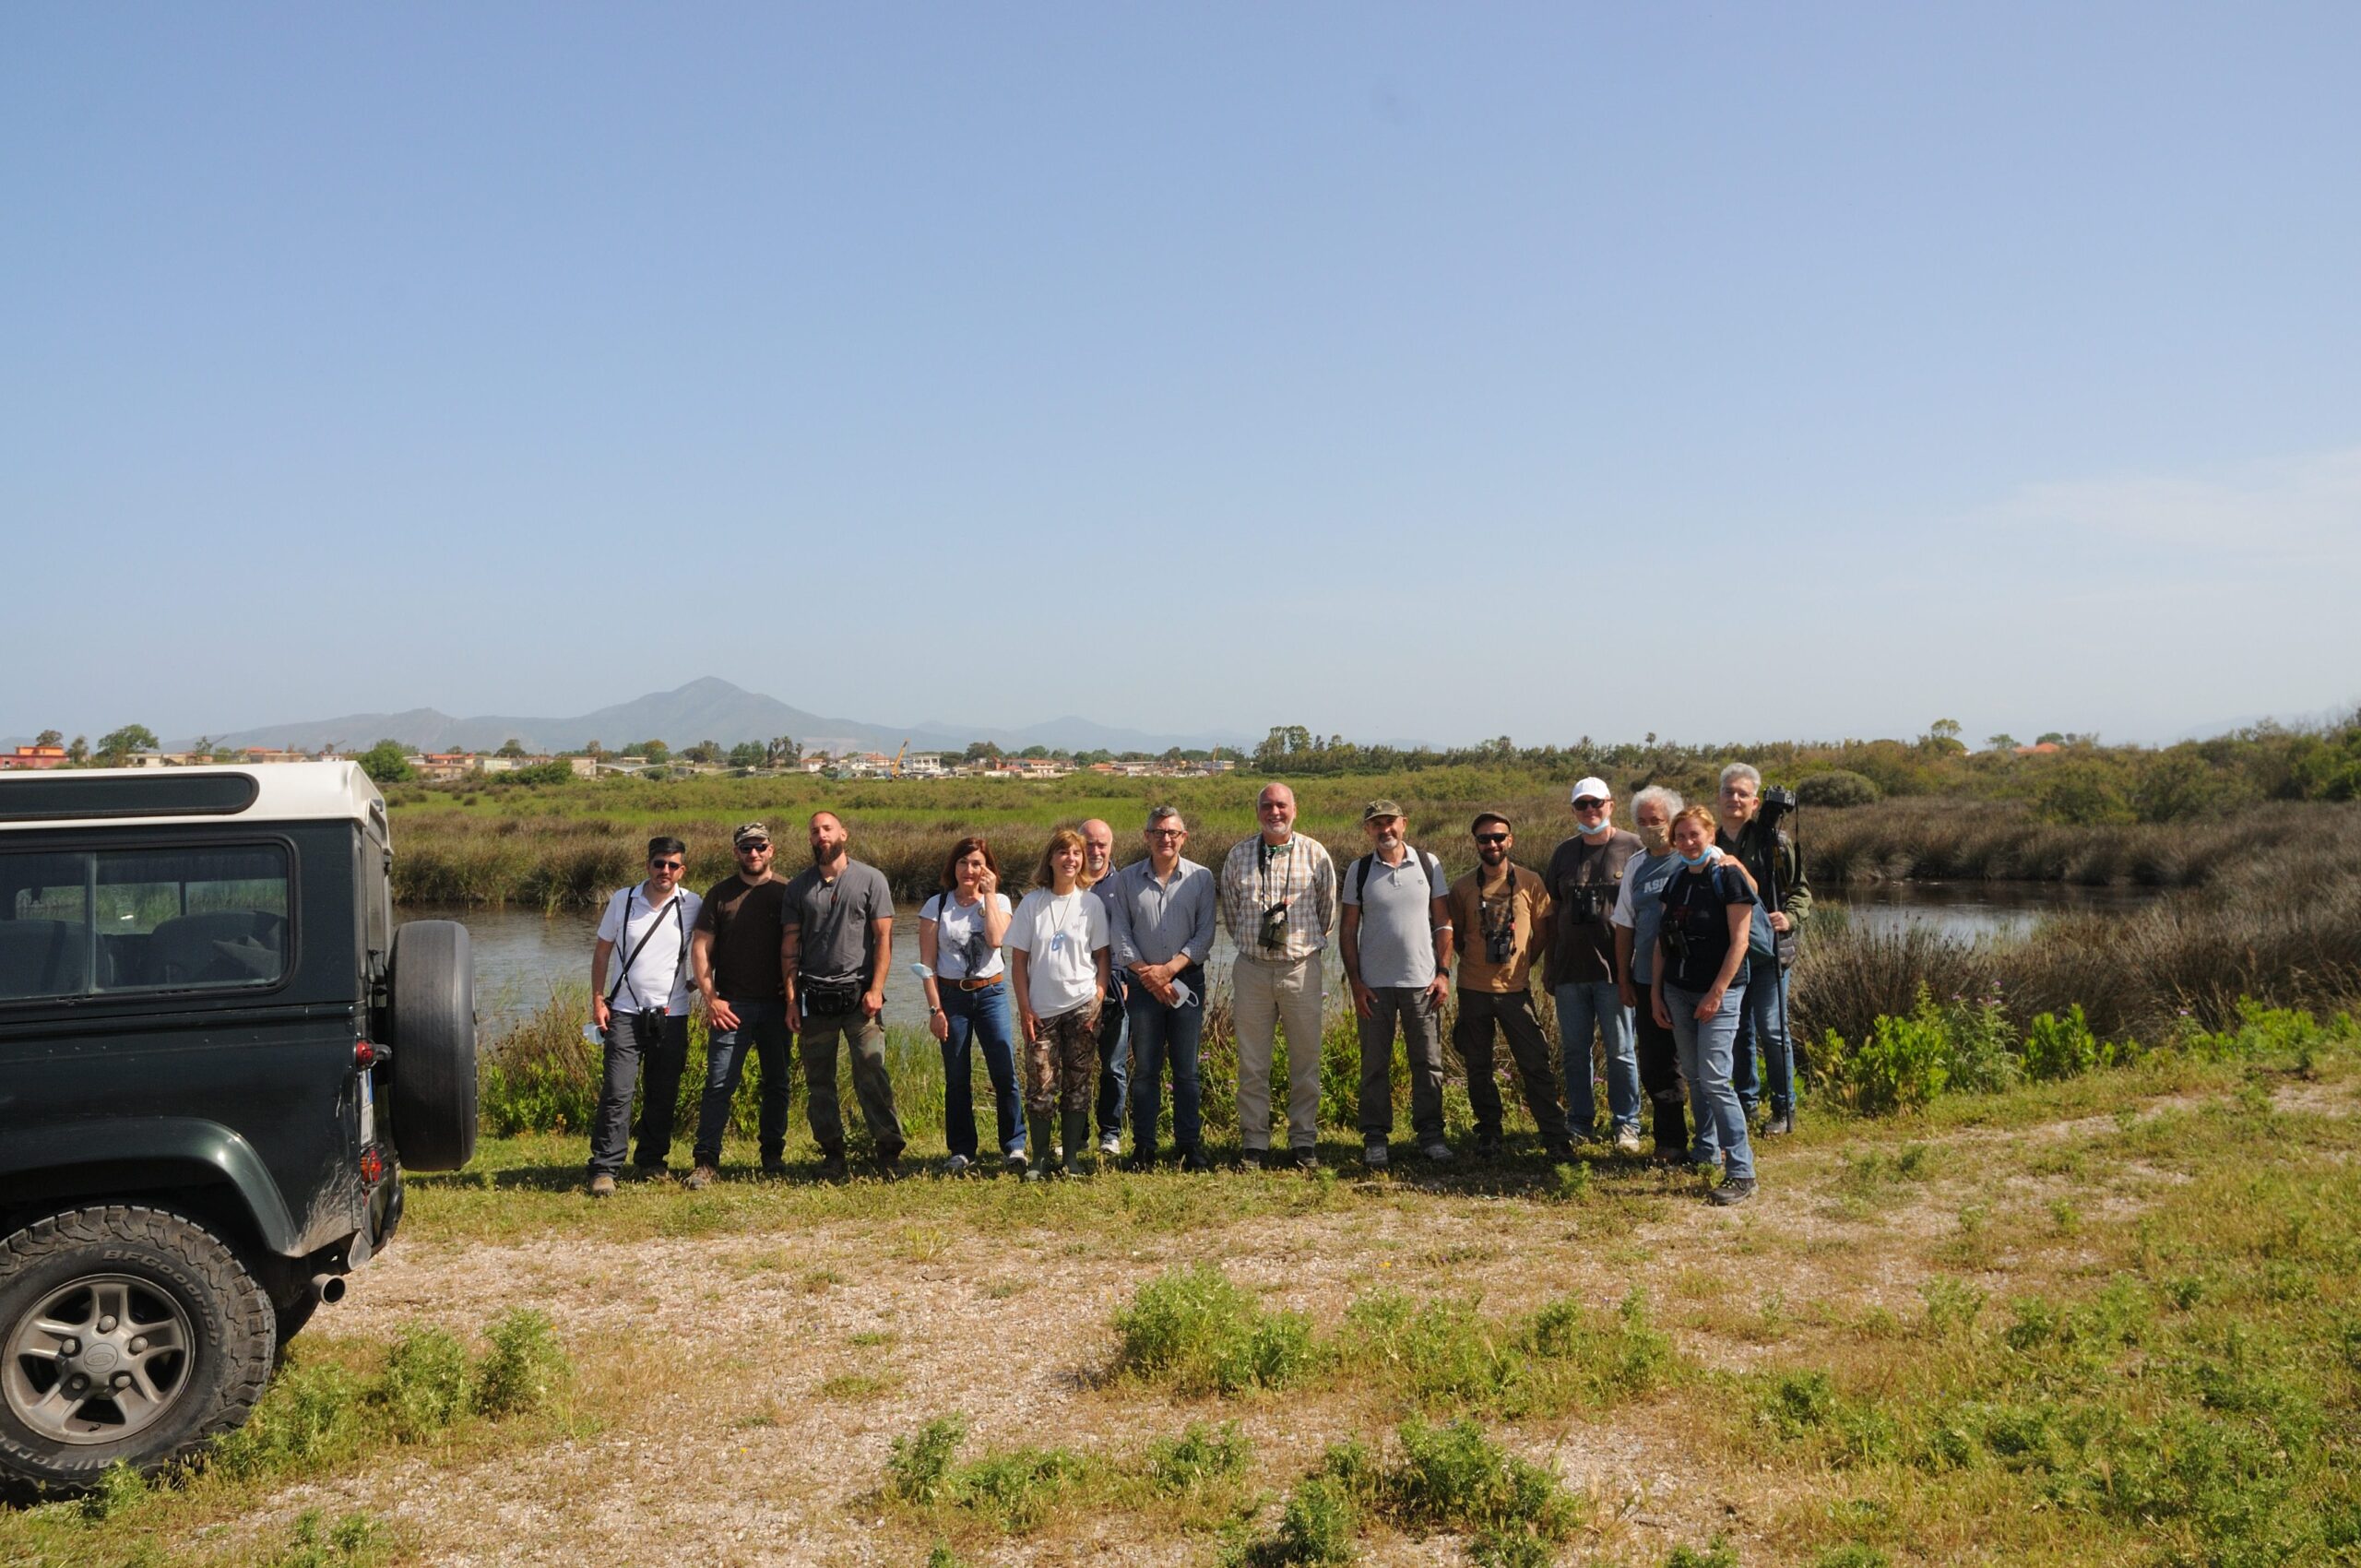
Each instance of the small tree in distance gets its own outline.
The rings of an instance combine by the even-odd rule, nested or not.
[[[415,776],[408,761],[408,748],[399,742],[389,739],[382,739],[356,759],[367,777],[380,785],[409,781]]]

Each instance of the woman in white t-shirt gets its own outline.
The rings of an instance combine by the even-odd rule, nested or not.
[[[978,1156],[978,1138],[973,1102],[970,1041],[980,1047],[994,1091],[1000,1149],[1010,1170],[1021,1173],[1027,1168],[1026,1132],[1021,1112],[1014,1057],[1013,1023],[1001,945],[1011,923],[1011,901],[998,890],[999,868],[987,840],[969,836],[954,846],[943,874],[943,892],[927,900],[919,911],[919,947],[930,1012],[929,1028],[942,1047],[945,1075],[946,1175],[966,1172]]]
[[[1087,1148],[1097,1061],[1096,1016],[1109,986],[1109,926],[1105,905],[1081,880],[1086,856],[1084,838],[1072,829],[1053,833],[1036,874],[1036,885],[1018,905],[1008,933],[1014,980],[1027,1048],[1026,1104],[1033,1147],[1042,1157],[1027,1173],[1028,1181],[1044,1174],[1052,1106],[1061,1113],[1065,1173],[1079,1174],[1082,1153]]]

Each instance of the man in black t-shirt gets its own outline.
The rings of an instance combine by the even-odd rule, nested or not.
[[[1539,936],[1547,982],[1551,988],[1559,1022],[1569,1134],[1577,1143],[1593,1136],[1596,1113],[1592,1044],[1595,1029],[1604,1063],[1613,1137],[1619,1151],[1635,1154],[1640,1150],[1641,1087],[1632,1019],[1622,1004],[1610,916],[1626,866],[1644,849],[1638,836],[1613,826],[1613,792],[1605,779],[1593,776],[1579,780],[1571,791],[1577,833],[1557,845],[1543,876],[1553,908]]]
[[[773,845],[765,826],[751,822],[733,830],[732,842],[740,870],[706,893],[691,938],[694,983],[706,1001],[708,1028],[707,1069],[694,1150],[695,1167],[686,1185],[698,1190],[717,1179],[724,1134],[749,1048],[758,1059],[761,1086],[759,1150],[765,1174],[782,1174],[789,1102],[786,999],[779,960],[786,885],[772,873]]]

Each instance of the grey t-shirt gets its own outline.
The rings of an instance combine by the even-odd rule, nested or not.
[[[833,882],[824,881],[817,868],[808,868],[787,883],[782,921],[788,929],[801,929],[800,975],[817,980],[868,980],[875,956],[871,942],[870,921],[891,919],[895,912],[889,885],[883,873],[865,863],[848,861],[841,875]]]
[[[1436,975],[1431,903],[1444,885],[1435,857],[1412,848],[1396,867],[1370,855],[1364,880],[1359,861],[1348,863],[1340,873],[1343,903],[1362,909],[1358,932],[1361,983],[1371,988],[1422,988],[1431,983]]]

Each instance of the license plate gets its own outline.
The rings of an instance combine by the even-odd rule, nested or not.
[[[359,1075],[360,1092],[360,1142],[364,1146],[375,1142],[374,1091],[374,1074],[364,1069]]]

